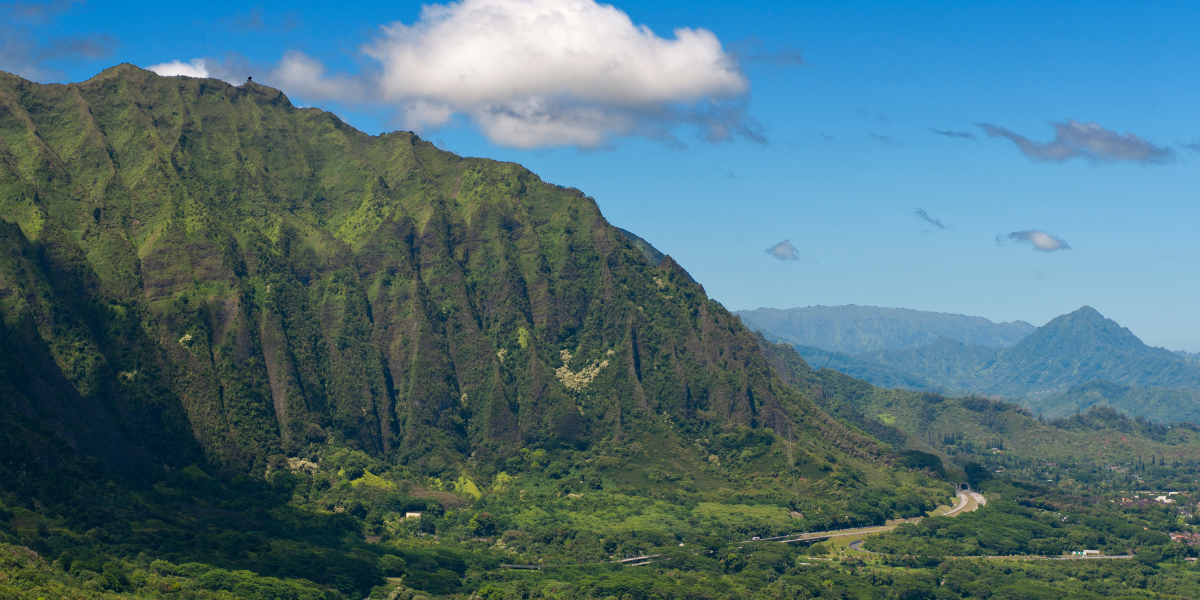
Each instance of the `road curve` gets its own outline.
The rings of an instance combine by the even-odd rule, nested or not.
[[[976,505],[971,510],[976,510],[981,506],[986,505],[986,500],[982,495],[972,491],[957,490],[956,494],[958,498],[958,502],[956,506],[941,516],[955,516],[966,509],[970,504],[973,499]]]
[[[767,542],[792,543],[796,542],[821,540],[848,536],[865,535],[890,531],[896,528],[899,524],[874,527],[825,531],[745,540],[739,543]],[[956,494],[958,499],[956,506],[942,516],[952,517],[963,512],[971,512],[986,504],[986,500],[982,495],[975,492],[958,490]],[[912,521],[905,522],[919,522],[920,518]]]

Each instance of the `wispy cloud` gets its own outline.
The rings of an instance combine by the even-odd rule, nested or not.
[[[915,208],[914,215],[925,221],[927,223],[940,229],[945,229],[948,227],[942,223],[941,220],[930,215],[922,208]]]
[[[236,12],[209,22],[205,20],[197,20],[196,24],[201,28],[241,32],[245,34],[285,34],[300,26],[300,18],[298,13],[291,11],[277,13],[264,11],[262,7],[254,7],[248,12]]]
[[[1047,233],[1041,230],[1026,230],[1022,231],[1012,232],[1006,235],[1002,234],[998,235],[996,239],[998,245],[1008,240],[1027,242],[1031,244],[1036,250],[1044,252],[1051,252],[1061,250],[1070,250],[1071,246],[1064,239]]]
[[[902,141],[883,134],[871,133],[870,135],[870,139],[884,145],[896,147],[903,147],[904,145]]]
[[[1067,122],[1050,122],[1055,131],[1055,138],[1048,142],[1036,142],[1002,127],[986,124],[978,124],[990,138],[1001,137],[1012,141],[1024,155],[1036,161],[1062,162],[1074,158],[1082,158],[1096,162],[1110,162],[1123,161],[1147,163],[1165,163],[1174,161],[1176,157],[1173,148],[1158,146],[1132,133],[1121,134],[1105,128],[1094,122],[1082,123],[1070,118]]]
[[[728,52],[740,62],[754,62],[770,64],[780,67],[799,67],[807,64],[803,57],[801,50],[785,44],[780,45],[778,49],[773,51],[766,50],[765,45],[756,35],[746,39],[728,44]]]
[[[935,134],[951,138],[964,139],[976,139],[975,134],[970,132],[964,132],[948,130],[941,130],[933,128],[926,128],[931,132]]]
[[[222,24],[244,31],[258,31],[271,32],[271,34],[284,34],[300,26],[300,18],[296,17],[296,13],[291,11],[278,14],[271,14],[263,12],[263,8],[256,7],[247,14],[239,13],[221,20]]]
[[[869,110],[869,109],[860,107],[856,109],[856,112],[864,116],[875,119],[882,123],[890,123],[892,118],[881,112]]]
[[[1193,141],[1191,142],[1183,142],[1177,143],[1180,147],[1191,152],[1200,153],[1200,141]]]
[[[796,261],[800,258],[798,251],[790,241],[785,239],[766,249],[766,253],[781,261]]]
[[[605,149],[618,137],[639,136],[678,146],[675,132],[683,128],[698,132],[701,140],[715,143],[739,138],[764,144],[763,128],[746,112],[749,84],[734,53],[726,51],[714,33],[706,29],[676,28],[670,38],[660,37],[611,5],[589,0],[464,0],[424,6],[417,22],[382,25],[379,35],[362,43],[361,52],[372,61],[360,74],[331,73],[321,61],[297,51],[286,53],[271,74],[256,78],[310,101],[333,101],[396,112],[398,125],[418,131],[436,130],[462,116],[494,143],[519,148],[570,146]],[[751,58],[796,63],[799,53],[758,53]]]
[[[12,17],[36,23],[46,23],[75,4],[80,4],[82,0],[54,0],[49,2],[29,2],[21,1],[0,3],[0,9]]]
[[[56,18],[81,2],[61,0],[52,2],[16,2],[0,3],[0,70],[10,72],[31,80],[46,82],[61,76],[63,72],[51,65],[56,62],[72,63],[110,56],[118,45],[117,40],[103,33],[96,33],[79,36],[53,36],[45,30]]]

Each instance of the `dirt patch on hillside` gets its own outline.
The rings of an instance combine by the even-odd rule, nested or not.
[[[410,495],[417,498],[429,498],[438,500],[446,508],[460,508],[470,505],[468,501],[451,493],[442,491],[427,490],[423,488],[412,488],[409,492]]]

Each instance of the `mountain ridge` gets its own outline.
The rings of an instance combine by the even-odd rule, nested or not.
[[[914,348],[880,350],[851,354],[792,344],[816,368],[827,367],[861,378],[879,386],[959,394],[982,394],[1018,399],[1033,410],[1061,418],[1070,407],[1085,408],[1099,404],[1112,406],[1129,414],[1168,423],[1194,417],[1197,400],[1192,392],[1200,389],[1200,366],[1189,355],[1147,346],[1134,333],[1086,305],[1075,311],[1055,318],[1006,349],[973,345],[943,337]],[[760,326],[760,332],[775,342],[790,342],[787,338]],[[1175,414],[1167,408],[1172,401],[1180,404]]]
[[[774,379],[754,338],[669,256],[650,264],[645,250],[604,219],[595,201],[576,189],[549,184],[517,164],[450,155],[407,131],[368,136],[323,110],[295,108],[281,91],[250,82],[237,87],[218,80],[159,76],[131,65],[118,65],[82,83],[44,85],[0,74],[0,209],[13,253],[0,271],[4,320],[17,349],[39,359],[33,371],[50,373],[69,399],[110,416],[70,425],[94,430],[78,439],[130,439],[116,455],[159,456],[149,431],[196,440],[161,456],[187,463],[197,451],[216,465],[263,473],[270,456],[290,455],[306,444],[332,438],[432,473],[472,465],[498,471],[519,448],[532,444],[571,446],[622,435],[639,421],[667,415],[697,432],[741,426],[810,433],[853,454],[882,461],[887,449],[828,418],[811,401]],[[40,410],[33,391],[7,381],[8,403],[38,423],[63,430],[62,409]],[[139,426],[128,416],[161,414],[164,425]]]
[[[944,337],[969,344],[1000,347],[1012,345],[1034,330],[1034,326],[1024,322],[996,323],[981,317],[916,310],[854,305],[832,306],[817,306],[786,309],[761,308],[734,312],[752,329],[759,329],[794,345],[815,347],[826,351],[852,354],[919,347]]]

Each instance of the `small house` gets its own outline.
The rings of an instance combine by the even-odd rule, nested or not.
[[[404,519],[414,518],[418,519],[422,516],[422,512],[407,512],[406,511]]]

